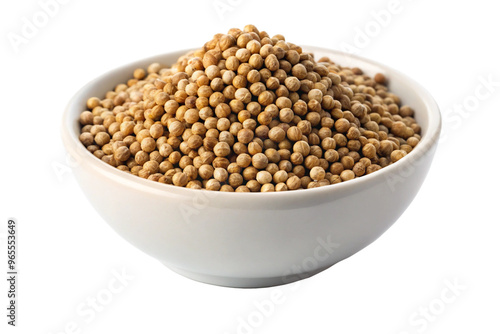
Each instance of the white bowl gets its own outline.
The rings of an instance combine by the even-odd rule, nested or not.
[[[194,280],[217,285],[235,287],[262,287],[284,284],[311,276],[354,254],[374,241],[392,225],[411,203],[426,176],[436,148],[441,126],[441,118],[437,105],[429,93],[410,78],[386,66],[366,59],[341,52],[314,47],[309,47],[316,57],[327,56],[340,65],[357,66],[370,75],[380,72],[389,77],[389,89],[401,97],[402,101],[415,109],[415,116],[422,129],[422,139],[414,150],[398,162],[371,174],[344,183],[304,190],[270,193],[228,193],[182,188],[147,180],[121,171],[94,157],[79,141],[79,115],[86,107],[86,99],[92,96],[103,96],[105,92],[128,79],[135,68],[145,67],[153,62],[172,65],[186,50],[168,53],[137,61],[113,70],[92,81],[79,90],[69,103],[63,117],[62,134],[64,145],[73,158],[79,162],[73,171],[77,180],[90,202],[108,224],[120,235],[142,251],[156,258],[171,269]]]

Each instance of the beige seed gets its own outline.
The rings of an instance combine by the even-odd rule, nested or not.
[[[238,131],[238,136],[237,134],[238,141],[244,144],[247,144],[252,141],[252,140],[254,136],[254,132],[249,129],[242,129]]]
[[[392,162],[396,162],[403,158],[407,154],[406,151],[402,150],[395,150],[390,154],[390,158]]]
[[[325,170],[322,167],[316,166],[310,170],[310,175],[311,179],[316,180],[314,181],[319,181],[324,179],[326,174]]]
[[[215,179],[220,182],[224,182],[228,179],[229,175],[227,170],[223,168],[216,168],[213,175],[214,179]]]
[[[188,181],[188,177],[185,173],[181,172],[178,172],[174,174],[172,178],[172,181],[174,185],[183,187],[187,185]]]
[[[114,158],[118,161],[122,162],[127,161],[130,157],[131,156],[129,148],[126,146],[120,146],[114,153]]]
[[[94,142],[94,137],[91,133],[87,132],[85,132],[81,134],[79,138],[82,143],[83,144],[87,147],[93,144]]]
[[[221,186],[220,182],[218,180],[214,179],[210,179],[206,182],[205,187],[207,190],[216,191],[220,190]]]
[[[285,139],[286,135],[285,131],[280,127],[274,127],[272,128],[271,128],[268,134],[269,138],[270,139],[277,143],[281,142]]]
[[[301,181],[299,177],[297,176],[293,176],[289,178],[288,178],[286,182],[286,185],[289,190],[296,190],[300,188],[301,186]]]
[[[96,134],[94,140],[97,145],[101,146],[101,147],[110,142],[110,136],[108,133],[104,132],[100,132]]]
[[[112,90],[86,100],[86,109],[79,116],[81,128],[79,139],[89,152],[117,169],[157,182],[197,189],[204,188],[215,191],[248,192],[267,192],[314,188],[338,183],[375,172],[399,160],[414,149],[421,141],[421,127],[414,118],[415,111],[387,88],[387,77],[380,73],[371,78],[358,68],[341,67],[326,57],[316,60],[311,53],[303,52],[302,48],[286,41],[282,35],[271,36],[249,24],[242,30],[234,28],[226,34],[217,34],[200,49],[182,57],[170,68],[153,62],[146,69],[136,68],[128,81],[120,83]]]
[[[259,171],[256,176],[256,179],[259,183],[263,185],[271,182],[273,179],[272,174],[267,171]]]
[[[252,164],[255,168],[260,169],[265,169],[267,166],[269,161],[266,155],[262,153],[256,153],[252,158]]]
[[[355,178],[355,175],[353,171],[351,170],[345,170],[340,173],[340,179],[341,177],[342,181],[346,181],[351,180]]]
[[[225,142],[220,142],[216,144],[214,148],[214,152],[217,157],[224,157],[230,154],[231,150],[229,145]]]

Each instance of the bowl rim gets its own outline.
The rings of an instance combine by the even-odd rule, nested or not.
[[[424,103],[428,121],[427,127],[418,145],[408,154],[399,161],[373,173],[341,183],[314,188],[279,192],[244,192],[237,195],[233,192],[210,191],[203,189],[193,189],[171,185],[145,179],[122,171],[108,164],[97,158],[85,148],[79,139],[79,134],[72,130],[74,123],[78,121],[78,115],[83,111],[81,106],[76,105],[86,91],[108,77],[127,70],[132,67],[140,67],[166,57],[178,57],[197,48],[172,51],[140,59],[117,67],[101,75],[87,83],[75,93],[66,106],[62,117],[61,132],[63,143],[66,149],[73,158],[91,168],[96,172],[106,177],[111,178],[120,183],[139,190],[159,195],[166,194],[182,197],[191,197],[202,194],[211,197],[216,197],[223,201],[236,201],[243,203],[248,200],[260,200],[264,203],[271,199],[291,200],[308,196],[321,196],[327,194],[350,194],[363,188],[372,186],[381,179],[410,168],[423,156],[427,154],[438,141],[442,122],[441,116],[438,105],[428,91],[418,83],[403,73],[379,62],[342,51],[314,46],[303,46],[303,49],[313,53],[318,52],[326,53],[348,59],[352,59],[350,66],[366,63],[376,67],[391,77],[397,76],[402,80],[408,83],[418,98]],[[76,114],[75,108],[82,110]]]

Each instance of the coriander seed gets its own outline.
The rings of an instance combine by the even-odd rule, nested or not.
[[[185,173],[181,172],[178,172],[173,175],[172,180],[173,184],[177,186],[181,186],[182,187],[187,185],[188,181],[188,177]]]
[[[106,163],[120,170],[152,181],[195,189],[231,192],[267,192],[314,188],[347,181],[376,171],[398,161],[411,152],[421,141],[421,128],[414,117],[415,111],[387,88],[388,77],[380,73],[371,78],[360,69],[342,66],[325,57],[315,61],[313,54],[304,52],[300,46],[290,43],[280,34],[271,37],[251,24],[242,29],[232,28],[225,34],[217,34],[201,48],[183,56],[169,68],[156,63],[134,70],[128,79],[102,95],[88,98],[79,119],[81,130],[79,138],[88,151]]]
[[[310,171],[310,176],[312,180],[318,181],[323,180],[325,177],[326,172],[325,171],[322,167],[314,166]]]
[[[286,182],[286,185],[288,189],[292,190],[296,190],[300,188],[301,186],[301,182],[300,178],[296,176],[291,176],[293,177],[288,178]]]
[[[264,169],[267,167],[268,163],[268,159],[266,155],[262,153],[256,153],[252,158],[252,164],[255,168],[260,169]]]
[[[271,182],[273,178],[271,174],[267,171],[259,171],[256,176],[256,180],[262,185],[266,184]]]

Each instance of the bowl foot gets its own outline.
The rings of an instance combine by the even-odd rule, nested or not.
[[[329,266],[312,271],[293,275],[273,277],[234,277],[210,275],[201,273],[194,272],[170,266],[171,265],[163,264],[173,271],[183,276],[199,282],[219,286],[237,288],[261,288],[277,286],[291,283],[308,278],[328,268]]]

